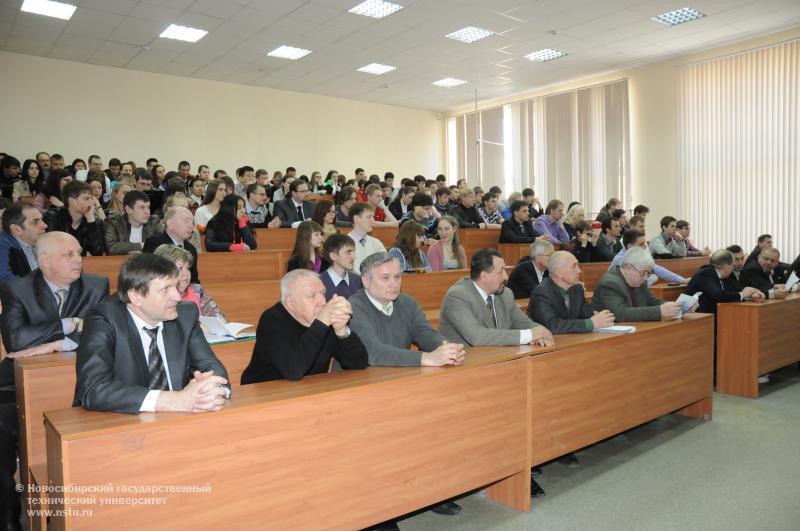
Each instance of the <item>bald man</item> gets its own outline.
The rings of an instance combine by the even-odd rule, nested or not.
[[[197,267],[198,259],[197,249],[189,240],[192,235],[194,228],[194,218],[191,212],[187,208],[175,206],[176,207],[169,208],[165,214],[165,230],[160,234],[151,237],[146,240],[143,247],[143,252],[148,253],[153,253],[160,245],[164,244],[175,245],[185,249],[191,253],[193,258],[192,264],[190,268],[191,276],[191,283],[200,283]]]
[[[16,469],[17,425],[13,358],[56,351],[71,351],[78,346],[83,317],[90,307],[109,296],[108,278],[82,273],[81,248],[76,238],[65,232],[52,232],[40,235],[34,248],[39,267],[25,276],[0,285],[0,298],[3,312],[0,316],[0,329],[3,341],[9,355],[0,365],[0,518],[2,523],[19,519],[19,497],[15,490],[14,474]]]
[[[528,314],[531,319],[542,324],[556,334],[590,332],[597,328],[603,328],[614,324],[614,316],[609,310],[593,311],[585,296],[584,289],[579,280],[581,270],[578,261],[572,253],[564,251],[557,251],[552,254],[547,264],[548,274],[532,292],[528,308]]]

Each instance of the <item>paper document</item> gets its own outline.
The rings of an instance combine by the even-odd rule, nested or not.
[[[688,313],[693,306],[698,303],[699,299],[703,292],[697,292],[693,295],[681,294],[675,302],[681,305],[683,313]]]
[[[785,285],[785,290],[790,291],[797,285],[800,280],[797,275],[797,273],[793,271],[791,275],[787,281]]]
[[[200,321],[213,336],[229,337],[236,338],[255,337],[255,331],[246,332],[242,332],[244,329],[253,327],[255,325],[235,322],[225,322],[216,317],[208,317],[200,316]]]
[[[617,333],[632,333],[636,331],[636,327],[632,326],[612,325],[613,326],[599,328],[595,328],[594,331],[600,332]]]

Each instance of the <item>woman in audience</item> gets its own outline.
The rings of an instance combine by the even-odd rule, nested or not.
[[[338,179],[339,175],[336,170],[329,170],[326,176],[324,183],[330,190],[330,194],[334,194],[338,193],[339,188]]]
[[[197,228],[202,232],[204,231],[211,218],[219,212],[220,206],[223,200],[227,195],[227,187],[223,181],[216,179],[209,181],[206,189],[203,201],[203,205],[196,210],[194,221]]]
[[[89,170],[87,174],[86,181],[89,185],[91,189],[91,199],[92,199],[95,211],[95,218],[103,222],[106,218],[103,201],[103,197],[105,194],[106,177],[103,171],[97,170]]]
[[[303,221],[298,227],[296,236],[296,240],[292,254],[287,263],[287,272],[296,269],[309,269],[319,273],[327,269],[329,264],[325,259],[321,257],[321,251],[324,241],[321,225],[313,221]]]
[[[397,220],[402,218],[410,208],[411,201],[415,193],[415,188],[412,186],[403,186],[389,206],[389,210]]]
[[[40,193],[34,198],[34,206],[43,212],[51,208],[59,208],[64,206],[61,197],[61,191],[65,185],[73,180],[72,175],[66,170],[51,170],[44,184]]]
[[[563,225],[567,233],[571,239],[575,238],[577,232],[576,229],[576,223],[585,220],[585,208],[579,203],[575,203],[569,209],[564,219]]]
[[[112,198],[109,206],[107,212],[109,214],[115,213],[121,215],[125,214],[123,203],[124,196],[133,189],[132,178],[121,177],[116,183],[112,193]]]
[[[330,194],[332,189],[323,182],[321,174],[319,171],[312,172],[309,184],[309,191],[313,193],[322,194]]]
[[[458,231],[458,223],[456,219],[449,215],[443,215],[439,221],[437,228],[439,238],[430,246],[427,254],[432,270],[437,271],[456,269],[462,269],[467,267],[465,251],[459,240]]]
[[[281,178],[282,182],[280,187],[274,192],[273,197],[273,203],[290,196],[289,188],[291,184],[296,178],[288,175]]]
[[[86,170],[87,166],[84,160],[79,158],[76,158],[72,163],[70,167],[71,167],[73,175],[77,172],[81,170]]]
[[[189,180],[188,187],[190,193],[189,198],[193,206],[190,208],[193,212],[203,204],[203,198],[206,186],[206,182],[200,177],[194,177]]]
[[[257,249],[257,243],[249,224],[249,219],[246,213],[244,200],[236,194],[224,197],[217,212],[208,222],[205,233],[205,247],[208,252],[243,252]]]
[[[323,238],[326,239],[332,234],[339,232],[335,225],[336,209],[333,203],[328,200],[321,200],[316,203],[314,212],[312,216],[312,220],[322,227]]]
[[[200,283],[190,284],[191,274],[190,269],[193,263],[193,258],[191,253],[184,248],[168,244],[162,244],[157,247],[153,254],[161,256],[175,263],[179,271],[177,288],[182,297],[182,301],[194,303],[198,308],[200,316],[209,317],[216,317],[225,321],[224,315],[220,308],[210,295],[209,296]]]
[[[575,223],[575,235],[569,245],[572,246],[571,252],[575,255],[579,263],[587,263],[592,261],[596,239],[591,223],[582,220]]]
[[[357,190],[352,186],[346,186],[342,188],[337,196],[337,201],[338,207],[336,210],[336,219],[335,223],[337,227],[351,227],[352,223],[349,216],[349,210],[357,202]]]
[[[151,168],[152,184],[153,188],[160,188],[165,181],[165,178],[167,173],[164,167],[160,164],[156,164]]]
[[[19,180],[14,183],[12,193],[12,198],[14,202],[19,201],[19,197],[34,196],[39,193],[44,184],[44,176],[38,162],[34,159],[27,159],[23,164]]]
[[[413,220],[409,220],[402,224],[393,246],[388,252],[400,261],[401,265],[401,270],[405,273],[431,271],[432,269],[426,255],[420,248],[425,239],[425,228],[420,224]]]

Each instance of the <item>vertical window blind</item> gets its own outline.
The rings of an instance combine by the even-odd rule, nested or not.
[[[630,174],[628,96],[627,79],[512,103],[502,106],[450,118],[447,125],[447,166],[449,174],[468,179],[472,186],[478,185],[486,190],[495,185],[500,186],[506,194],[531,186],[542,199],[559,198],[566,202],[579,201],[591,212],[599,210],[609,197],[616,196],[629,204]]]
[[[738,243],[747,251],[753,247],[759,234],[770,233],[783,261],[792,262],[800,252],[800,135],[797,128],[800,115],[800,39],[763,48],[679,67],[677,124],[678,216],[691,222],[695,241],[715,249]]]

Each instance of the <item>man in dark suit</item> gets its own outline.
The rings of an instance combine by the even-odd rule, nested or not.
[[[160,256],[146,253],[129,257],[121,267],[117,296],[95,307],[87,314],[83,339],[77,353],[77,381],[74,405],[97,411],[111,411],[134,414],[144,411],[215,411],[221,409],[230,395],[226,371],[207,343],[198,323],[198,310],[195,304],[182,303],[177,287],[179,273],[174,263]]]
[[[290,183],[290,196],[275,203],[275,215],[281,219],[281,228],[297,227],[302,222],[313,217],[314,203],[304,200],[309,190],[307,182],[301,179],[296,179]]]
[[[512,217],[502,223],[499,243],[532,243],[540,234],[534,230],[533,226],[529,218],[529,209],[527,204],[521,200],[513,201],[510,207]]]
[[[27,275],[31,270],[38,268],[38,261],[35,254],[34,247],[40,236],[45,233],[46,229],[42,216],[38,209],[30,205],[22,203],[14,203],[3,212],[2,219],[2,232],[0,232],[0,282],[4,282]]]
[[[509,277],[508,286],[513,293],[515,299],[528,298],[533,290],[548,274],[548,262],[554,250],[553,246],[548,240],[540,239],[530,245],[529,256],[523,258],[516,264]]]
[[[764,247],[758,255],[757,261],[744,268],[741,275],[741,285],[753,287],[764,293],[770,299],[783,299],[788,295],[788,291],[783,288],[788,278],[788,269],[780,263],[780,253],[775,247]]]
[[[585,298],[584,289],[579,280],[580,268],[577,259],[568,251],[557,251],[551,256],[548,263],[549,275],[533,290],[528,307],[528,314],[531,319],[542,324],[556,334],[590,332],[596,328],[603,328],[614,324],[614,314],[607,310],[595,312]]]
[[[748,267],[752,264],[757,263],[757,259],[762,249],[774,246],[773,245],[773,240],[771,234],[761,234],[757,240],[757,244],[751,252],[747,257],[745,262],[744,267]]]
[[[746,259],[743,249],[738,245],[731,245],[725,249],[731,252],[734,258],[734,262],[733,273],[725,279],[725,283],[729,285],[731,290],[738,291],[742,291],[741,278],[741,273],[745,265]]]
[[[196,249],[193,244],[189,241],[194,229],[194,219],[190,211],[186,207],[175,207],[169,208],[165,215],[165,230],[158,235],[150,237],[146,240],[143,248],[143,252],[148,253],[153,253],[160,245],[165,244],[175,245],[183,248],[190,252],[193,258],[190,269],[191,275],[191,283],[200,283],[197,267],[198,259],[198,254]]]
[[[698,312],[716,314],[718,302],[736,302],[748,300],[758,302],[764,299],[764,294],[754,287],[746,287],[738,291],[732,288],[732,284],[725,281],[733,274],[735,260],[733,254],[727,250],[720,250],[713,253],[709,260],[709,264],[702,267],[693,275],[684,294],[693,295],[698,292],[702,293],[699,300]]]
[[[13,358],[57,351],[74,350],[78,343],[83,317],[91,306],[108,296],[109,284],[107,278],[82,273],[81,248],[76,239],[67,233],[54,232],[40,236],[36,248],[39,267],[25,276],[0,285],[0,298],[3,312],[0,316],[0,329],[5,346],[10,354],[0,365],[0,529],[18,529],[20,509],[19,496],[15,490],[16,453],[18,434],[18,426],[15,401],[15,383]]]

